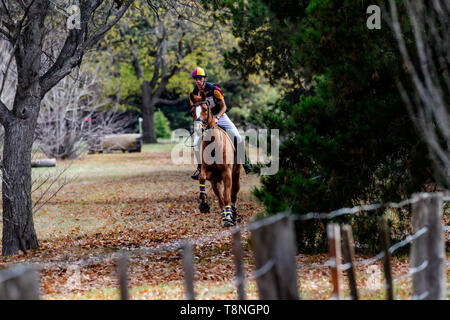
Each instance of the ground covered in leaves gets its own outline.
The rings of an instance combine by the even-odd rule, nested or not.
[[[58,168],[46,169],[33,169],[34,177],[69,166],[65,173],[72,181],[35,214],[34,221],[40,244],[39,249],[9,257],[0,257],[0,269],[7,268],[19,262],[32,263],[40,269],[41,297],[45,299],[118,299],[117,257],[124,251],[129,258],[129,277],[130,295],[132,299],[184,299],[184,282],[180,246],[186,239],[194,244],[195,278],[195,292],[198,299],[237,299],[234,272],[234,263],[231,246],[231,231],[221,226],[218,205],[208,183],[208,193],[212,206],[210,214],[201,214],[197,208],[198,184],[190,178],[194,165],[173,165],[170,155],[172,145],[147,145],[141,153],[121,153],[86,155],[79,160],[58,162]],[[330,270],[322,266],[327,259],[327,255],[307,255],[299,254],[297,258],[299,294],[304,299],[330,299],[332,290]],[[263,207],[252,197],[251,190],[259,184],[257,175],[242,175],[238,209],[243,219],[240,225],[243,235],[244,259],[247,279],[252,275],[254,267],[247,226],[252,217],[263,213]],[[385,299],[382,263],[377,262],[368,266],[357,268],[357,279],[361,299]],[[405,276],[409,269],[409,259],[396,257],[392,260],[396,299],[411,299],[411,277]],[[258,299],[257,286],[254,278],[246,281],[247,299]],[[356,255],[359,261],[369,256]],[[348,298],[348,287],[345,282],[345,291]]]

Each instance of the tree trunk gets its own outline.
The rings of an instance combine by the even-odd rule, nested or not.
[[[25,251],[39,247],[34,226],[32,212],[31,187],[31,151],[41,100],[59,81],[70,73],[72,69],[81,64],[85,52],[99,42],[102,38],[123,16],[133,1],[129,0],[121,5],[116,17],[105,23],[96,32],[91,32],[90,24],[97,24],[98,11],[104,10],[101,1],[84,1],[80,9],[83,22],[80,29],[73,29],[68,31],[61,49],[55,56],[48,57],[52,63],[45,68],[41,68],[41,62],[43,55],[54,44],[45,40],[60,29],[53,29],[45,22],[50,10],[50,2],[46,0],[35,0],[26,5],[22,2],[18,5],[7,5],[2,1],[3,5],[0,10],[0,27],[3,31],[8,29],[6,36],[9,42],[14,45],[14,52],[17,75],[17,84],[13,109],[9,110],[0,100],[0,121],[5,129],[2,167],[3,228],[2,255],[13,255],[20,250]],[[6,11],[8,19],[2,19]],[[8,12],[8,6],[12,11],[12,16]]]
[[[142,116],[143,120],[142,124],[143,132],[143,143],[157,143],[156,132],[155,134],[154,115],[154,110],[155,106],[151,94],[151,89],[147,81],[143,81],[142,86],[143,101],[142,110]]]
[[[2,170],[3,178],[2,187],[3,185],[3,226],[2,255],[12,255],[18,253],[19,249],[25,252],[30,249],[34,249],[39,247],[33,221],[32,211],[31,188],[31,149],[33,141],[36,118],[38,107],[33,104],[39,104],[38,98],[31,98],[32,101],[22,100],[23,108],[18,107],[19,111],[25,108],[32,111],[28,119],[15,118],[5,126],[4,144]]]

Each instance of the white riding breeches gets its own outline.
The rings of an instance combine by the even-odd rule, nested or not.
[[[230,137],[234,144],[234,138],[236,138],[236,143],[235,147],[238,148],[238,153],[242,153],[240,151],[240,149],[242,149],[237,147],[242,144],[244,141],[235,125],[231,121],[228,116],[224,113],[220,118],[218,121],[218,125],[224,129]],[[200,163],[200,159],[199,154],[200,156],[201,142],[202,140],[200,135],[194,135],[194,150],[196,157],[196,163]],[[245,152],[245,143],[243,146],[243,152]]]

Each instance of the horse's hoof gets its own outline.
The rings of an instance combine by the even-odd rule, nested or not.
[[[226,227],[231,227],[235,225],[233,221],[229,220],[225,220],[227,221],[224,221],[223,226]]]
[[[222,218],[223,226],[226,227],[231,227],[235,225],[233,218],[231,213],[224,213],[222,214]]]
[[[206,202],[202,202],[201,204],[200,202],[199,208],[201,213],[209,213],[210,211],[210,207],[208,203]]]
[[[232,218],[234,223],[240,223],[242,221],[242,217],[240,216],[238,216],[236,207],[232,206]]]

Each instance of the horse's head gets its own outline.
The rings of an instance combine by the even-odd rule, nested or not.
[[[199,96],[195,96],[192,92],[190,95],[190,99],[192,103],[191,114],[192,112],[194,123],[194,129],[199,130],[200,128],[207,129],[214,127],[214,121],[209,104],[209,100],[207,102],[205,92],[201,91]]]

